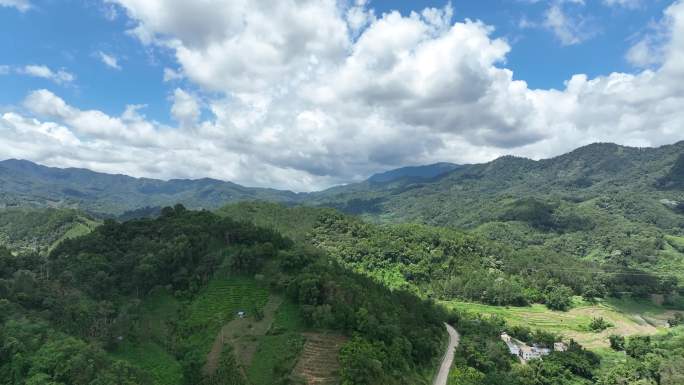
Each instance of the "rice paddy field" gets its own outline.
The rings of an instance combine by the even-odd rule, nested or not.
[[[476,314],[490,315],[497,315],[505,319],[509,324],[525,326],[535,329],[540,329],[562,335],[567,339],[573,339],[588,348],[598,351],[609,347],[608,338],[609,334],[617,334],[628,336],[637,334],[650,335],[665,332],[667,328],[667,319],[672,316],[673,312],[645,301],[641,302],[629,300],[609,300],[600,302],[596,304],[589,304],[576,297],[574,301],[574,306],[568,312],[553,311],[540,304],[535,304],[528,307],[512,307],[494,306],[456,301],[445,302],[445,306]],[[599,333],[589,330],[588,325],[594,317],[602,317],[613,326]]]

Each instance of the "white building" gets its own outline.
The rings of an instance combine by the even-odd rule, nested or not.
[[[510,354],[518,356],[520,354],[520,350],[517,344],[513,342],[512,338],[506,333],[505,332],[501,334],[501,338],[506,344],[509,350]]]
[[[533,349],[536,350],[541,356],[545,356],[550,354],[551,353],[551,349],[542,347],[534,344]]]
[[[536,348],[525,345],[520,348],[520,356],[521,356],[523,360],[528,361],[534,359],[538,359],[542,358],[540,353]]]
[[[506,344],[509,350],[510,354],[521,357],[525,361],[533,359],[539,359],[543,356],[549,355],[552,350],[538,345],[530,346],[509,336],[506,332],[501,334],[501,338]],[[562,343],[554,343],[554,350],[559,351],[566,351],[566,346]]]
[[[567,346],[562,342],[558,342],[554,343],[554,351],[560,352],[564,352],[567,351]]]

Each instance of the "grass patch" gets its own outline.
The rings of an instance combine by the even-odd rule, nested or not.
[[[671,235],[665,235],[665,239],[669,244],[680,252],[684,252],[684,237],[675,236]]]
[[[601,360],[601,365],[597,374],[600,376],[620,363],[625,362],[627,358],[624,351],[615,351],[609,348],[598,348],[593,351],[600,356]]]
[[[164,341],[170,334],[168,323],[170,321],[178,319],[178,315],[181,308],[181,303],[164,288],[158,288],[149,295],[141,305],[141,324],[145,333],[150,337],[158,341]]]
[[[172,385],[181,384],[183,378],[181,366],[175,358],[154,342],[146,342],[138,344],[124,343],[112,354],[115,358],[121,359],[141,368],[151,375],[154,385]]]
[[[304,343],[304,338],[299,333],[286,333],[284,334],[263,336],[259,337],[259,343],[251,365],[247,371],[247,375],[250,381],[254,385],[270,385],[276,383],[276,380],[288,375],[292,370],[303,347]]]
[[[684,281],[684,237],[678,237],[667,235],[665,237],[667,241],[664,246],[663,250],[658,251],[658,265],[651,268],[659,273],[672,275],[676,276],[681,282]]]
[[[71,239],[86,235],[93,231],[100,223],[83,217],[79,217],[80,221],[73,223],[75,224],[60,237],[51,244],[48,249],[48,253],[51,251],[62,242],[68,239]]]
[[[273,330],[298,331],[303,331],[305,327],[304,321],[298,306],[289,299],[287,297],[280,305],[275,314],[275,318],[272,326]]]
[[[627,336],[637,334],[646,334],[650,335],[666,331],[663,325],[666,314],[664,309],[646,301],[622,300],[612,300],[604,301],[594,305],[586,303],[577,298],[573,302],[574,307],[567,312],[553,311],[540,304],[535,304],[528,307],[505,307],[455,301],[445,303],[448,307],[476,314],[495,315],[502,317],[511,325],[519,325],[555,333],[562,335],[568,339],[574,339],[585,347],[593,349],[606,348],[608,344],[607,337],[611,334],[619,334]],[[602,317],[613,326],[599,333],[589,331],[588,326],[594,317]]]

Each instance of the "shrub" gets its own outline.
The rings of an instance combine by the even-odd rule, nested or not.
[[[612,326],[613,325],[608,322],[602,317],[594,317],[590,323],[589,325],[589,329],[595,332],[599,332],[604,330]]]

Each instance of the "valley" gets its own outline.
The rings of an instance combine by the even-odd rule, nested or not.
[[[608,338],[612,333],[624,336],[665,334],[668,329],[668,322],[676,311],[658,306],[647,301],[621,300],[611,299],[592,304],[584,302],[580,297],[576,297],[572,306],[568,311],[554,311],[540,304],[534,304],[527,307],[495,306],[456,301],[444,302],[445,306],[474,314],[501,317],[510,325],[527,327],[533,329],[538,329],[561,335],[566,339],[573,339],[588,349],[598,351],[609,348],[609,342]],[[612,325],[604,330],[599,332],[592,331],[589,327],[592,319],[600,316]]]
[[[684,385],[684,0],[419,0],[297,0],[275,1],[217,0],[0,0],[0,315],[0,385]]]
[[[592,145],[554,159],[537,162],[506,157],[484,165],[459,166],[442,164],[387,172],[362,183],[299,195],[242,189],[243,195],[220,196],[212,204],[200,198],[217,183],[176,181],[159,191],[140,187],[154,182],[116,177],[127,192],[52,199],[49,208],[21,192],[9,208],[0,209],[0,303],[4,310],[1,341],[22,341],[24,349],[0,351],[2,358],[22,354],[33,364],[25,369],[0,364],[0,374],[16,369],[31,382],[56,373],[56,363],[39,365],[44,356],[58,357],[62,354],[94,356],[100,373],[124,373],[135,383],[155,385],[378,384],[398,385],[459,384],[530,384],[534,371],[542,372],[547,384],[618,385],[616,373],[638,373],[646,355],[664,368],[676,368],[684,303],[684,213],[676,163],[681,160],[680,144],[641,151],[608,145]],[[526,343],[547,346],[562,340],[570,349],[520,366],[498,337],[505,330]],[[81,170],[55,170],[22,164],[21,185],[30,174],[59,173],[59,188],[49,182],[40,187],[53,192],[82,179],[104,183],[113,177]],[[129,193],[141,198],[119,206],[110,197]],[[19,174],[4,173],[0,163],[0,177],[8,187]],[[75,360],[63,379],[85,370]],[[458,344],[444,329],[445,322],[459,332]],[[50,350],[26,339],[37,332]],[[443,352],[457,345],[452,361]],[[44,183],[51,179],[38,177],[31,183]]]

